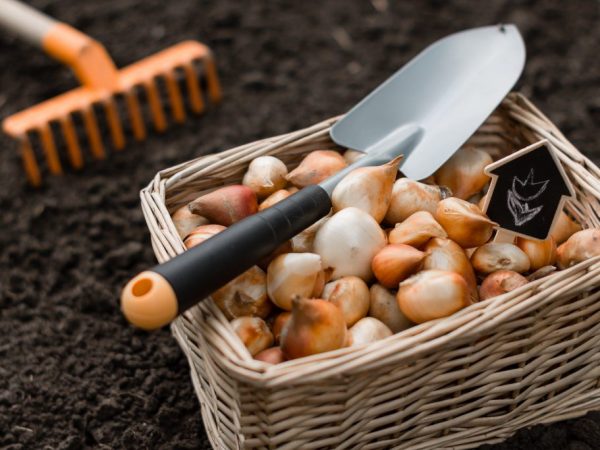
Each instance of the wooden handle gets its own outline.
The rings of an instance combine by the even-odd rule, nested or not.
[[[16,0],[0,0],[0,26],[16,34],[24,40],[40,48],[43,48],[43,40],[49,30],[59,22],[52,18]]]

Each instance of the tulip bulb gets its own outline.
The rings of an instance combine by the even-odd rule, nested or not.
[[[480,288],[480,297],[482,301],[511,291],[528,283],[528,279],[516,272],[509,270],[499,270],[488,275],[483,281]]]
[[[394,294],[384,287],[379,284],[373,284],[370,289],[370,305],[368,315],[382,322],[394,333],[407,329],[414,325],[402,312],[399,307],[398,303]]]
[[[444,238],[448,236],[443,228],[428,211],[417,211],[401,223],[397,224],[391,231],[389,235],[389,240],[390,244],[404,244],[419,248],[425,245],[433,237]]]
[[[209,224],[207,225],[202,225],[196,228],[190,233],[188,235],[184,241],[184,244],[188,250],[189,249],[195,246],[200,244],[211,237],[220,232],[226,229],[226,227],[221,225],[213,224]]]
[[[553,265],[556,260],[556,245],[552,236],[550,236],[545,240],[541,241],[539,240],[529,239],[521,237],[517,237],[516,244],[528,257],[530,261],[530,270],[534,271],[545,266]]]
[[[332,269],[332,280],[346,276],[357,276],[368,282],[372,276],[371,262],[376,253],[386,245],[387,241],[385,234],[373,217],[363,211],[356,208],[350,207],[336,213],[317,231],[314,242],[314,251],[322,257],[324,267]]]
[[[199,226],[208,224],[210,222],[206,218],[192,213],[189,209],[188,205],[184,205],[175,211],[172,216],[172,220],[181,239],[185,239],[189,233]]]
[[[285,178],[298,188],[302,188],[311,185],[317,184],[343,169],[347,164],[342,155],[335,151],[327,150],[318,150],[309,153],[301,162],[300,165],[290,172]]]
[[[600,255],[600,229],[586,229],[575,233],[565,242],[558,247],[557,252],[557,260],[559,268],[565,269],[583,261],[594,257]]]
[[[405,244],[394,244],[386,246],[375,255],[372,261],[372,270],[379,283],[385,287],[390,288],[396,288],[400,282],[419,270],[425,257],[425,253]]]
[[[366,283],[360,278],[353,276],[347,276],[331,282],[325,285],[322,297],[337,306],[341,310],[346,324],[348,328],[367,315],[369,309],[370,299],[369,289]]]
[[[563,211],[561,211],[558,218],[556,222],[553,226],[550,232],[551,235],[554,239],[557,245],[564,243],[567,239],[575,233],[582,230],[581,225],[576,222],[572,219]]]
[[[269,364],[278,364],[284,362],[285,358],[282,351],[280,347],[272,347],[262,351],[255,355],[254,359],[257,360],[262,361]]]
[[[258,211],[258,207],[256,195],[249,187],[241,185],[230,185],[201,196],[189,204],[190,211],[195,214],[202,215],[214,223],[226,226],[233,224]]]
[[[460,149],[443,165],[437,171],[434,176],[437,184],[447,186],[453,193],[455,197],[465,200],[482,190],[490,178],[484,172],[485,167],[493,162],[492,158],[488,153],[473,147],[468,146]]]
[[[254,356],[273,345],[273,335],[264,320],[258,317],[239,317],[230,322],[236,334],[238,335],[252,356]]]
[[[239,317],[246,316],[257,316],[262,318],[266,318],[271,310],[272,305],[267,296],[267,286],[265,273],[257,265],[249,269],[216,291],[211,294],[213,300],[229,320]]]
[[[507,243],[488,243],[478,248],[471,257],[471,262],[476,271],[483,274],[489,274],[501,270],[511,270],[520,273],[527,272],[530,268],[530,261],[528,256],[520,248],[513,244]]]
[[[286,177],[288,173],[286,165],[282,161],[275,157],[271,156],[259,156],[251,161],[245,174],[244,175],[242,183],[252,189],[258,198],[265,198],[277,191],[283,189],[287,183]]]
[[[270,207],[282,200],[292,195],[290,192],[284,189],[280,189],[270,195],[259,205],[258,210],[261,211]]]
[[[292,238],[291,240],[293,252],[299,253],[308,252],[310,253],[314,251],[314,241],[316,234],[319,229],[330,217],[330,215],[324,217]]]
[[[397,300],[402,311],[410,320],[416,323],[420,323],[449,316],[463,308],[472,304],[468,286],[463,277],[454,272],[435,270],[424,270],[402,282],[397,293]]]
[[[354,347],[374,342],[391,336],[393,333],[384,323],[377,319],[372,317],[365,317],[358,321],[353,327],[349,329],[349,338],[350,346]]]
[[[285,310],[291,310],[293,298],[298,297],[308,298],[317,297],[321,294],[325,283],[325,275],[322,263],[321,258],[318,254],[310,253],[287,253],[277,257],[269,264],[267,272],[267,289],[269,297],[276,305]]]
[[[393,185],[390,205],[385,217],[386,223],[395,224],[403,221],[413,214],[418,211],[427,211],[434,215],[439,201],[450,196],[450,191],[444,187],[430,185],[422,183],[406,178],[399,178]]]
[[[476,276],[470,261],[465,251],[460,246],[450,239],[442,238],[432,238],[424,249],[426,254],[423,264],[423,269],[428,270],[441,270],[459,273],[464,279],[469,287],[472,302],[478,301],[479,294],[478,293]]]
[[[348,165],[350,165],[357,161],[366,155],[364,152],[348,149],[343,153],[343,157]]]
[[[494,228],[498,224],[492,221],[482,212],[478,206],[454,197],[450,197],[439,202],[435,215],[438,222],[444,229],[448,235],[448,237],[464,248],[478,247],[484,244],[491,238]]]
[[[355,207],[364,211],[371,215],[377,222],[381,222],[384,218],[390,204],[391,198],[392,188],[398,172],[398,166],[403,156],[399,156],[386,164],[378,166],[366,167],[361,167],[352,171],[339,182],[333,191],[331,198],[334,212],[350,207]]]
[[[283,329],[288,322],[291,317],[291,312],[285,311],[277,315],[273,323],[273,327],[272,328],[274,337],[276,343],[280,344],[280,337]]]
[[[321,299],[311,299],[295,298],[292,307],[292,316],[282,332],[281,339],[281,348],[287,360],[330,351],[345,347],[347,340],[347,330],[343,314],[339,308],[332,303]]]

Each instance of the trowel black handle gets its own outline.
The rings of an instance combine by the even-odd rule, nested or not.
[[[168,261],[138,275],[127,283],[122,293],[121,302],[122,310],[127,319],[136,326],[146,329],[154,329],[166,325],[179,314],[196,304],[276,250],[279,246],[329,213],[331,206],[331,201],[327,192],[321,186],[315,185],[303,189],[270,207],[235,224],[198,245]]]

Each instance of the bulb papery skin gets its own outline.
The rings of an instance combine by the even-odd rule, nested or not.
[[[600,229],[587,229],[575,233],[565,242],[558,247],[557,252],[557,261],[559,268],[564,269],[591,258],[600,255]]]
[[[277,344],[281,343],[280,342],[281,333],[291,317],[291,311],[283,311],[276,317],[272,327],[274,337]]]
[[[335,151],[329,150],[317,150],[310,153],[303,159],[299,165],[286,176],[286,179],[296,187],[301,188],[319,183],[338,172],[348,165],[342,155]]]
[[[267,291],[266,276],[263,270],[256,266],[249,269],[210,295],[219,308],[229,320],[239,317],[246,316],[257,316],[262,318],[266,318],[272,309],[272,305],[267,296]]]
[[[370,303],[370,293],[367,284],[360,278],[353,276],[347,276],[326,284],[323,290],[323,299],[327,300],[336,305],[342,311],[347,326],[350,327],[367,315]]]
[[[441,225],[435,219],[432,214],[427,211],[418,211],[410,216],[404,221],[397,224],[389,233],[389,244],[403,244],[410,245],[416,248],[422,248],[430,239],[435,237],[442,238],[446,238],[447,234]]]
[[[319,229],[332,215],[329,215],[324,217],[292,238],[291,240],[293,252],[301,253],[308,252],[314,252],[314,241],[316,234]]]
[[[479,297],[477,285],[477,279],[473,268],[465,250],[453,241],[446,238],[432,238],[424,248],[426,255],[423,264],[423,269],[428,270],[441,270],[455,272],[461,275],[464,279],[469,287],[472,302],[478,301]]]
[[[386,235],[373,217],[363,211],[356,208],[351,207],[342,210],[334,215],[320,227],[316,234],[314,241],[314,251],[320,255],[325,269],[331,269],[331,278],[336,279],[346,276],[357,276],[368,282],[372,277],[371,263],[373,258],[387,243]]]
[[[281,348],[286,359],[293,359],[338,349],[344,347],[347,342],[347,330],[343,314],[339,308],[332,303],[322,299],[308,299],[296,298],[293,303],[292,316],[282,332],[281,337]]]
[[[528,283],[528,279],[516,272],[508,270],[499,270],[488,275],[483,281],[480,287],[480,297],[482,301],[511,291]]]
[[[375,255],[372,261],[372,269],[375,276],[379,283],[388,288],[397,288],[398,284],[409,276],[420,270],[426,254],[423,252],[408,245],[402,244],[392,244],[386,246]]]
[[[550,234],[554,239],[557,246],[567,241],[567,239],[575,233],[582,230],[581,225],[572,219],[563,211],[561,211],[558,218],[555,223],[550,232]]]
[[[407,178],[399,178],[393,185],[390,205],[385,216],[385,221],[391,225],[404,221],[413,214],[419,211],[427,211],[433,214],[435,213],[439,202],[443,199],[451,196],[451,192],[448,188],[423,183]]]
[[[434,175],[437,184],[448,187],[452,191],[454,196],[464,200],[478,193],[483,189],[490,179],[484,172],[485,167],[493,162],[492,157],[486,152],[470,146],[465,146],[458,150]]]
[[[332,202],[334,213],[349,207],[355,207],[364,211],[371,215],[378,223],[382,221],[389,207],[391,199],[392,187],[398,171],[398,166],[401,158],[397,158],[381,166],[363,167],[357,168],[344,177],[338,184],[333,191],[332,196]]]
[[[488,242],[492,235],[494,229],[498,224],[490,220],[481,210],[478,206],[463,200],[454,197],[450,197],[439,202],[435,215],[436,220],[444,229],[447,233],[448,237],[464,248],[478,247]]]
[[[254,359],[270,364],[277,364],[281,363],[285,361],[285,357],[280,347],[272,347],[262,351],[255,355]]]
[[[193,230],[202,225],[206,225],[210,222],[205,217],[194,214],[190,211],[188,205],[184,205],[175,211],[172,216],[172,220],[181,239],[185,239]]]
[[[373,284],[370,289],[371,298],[368,315],[377,319],[382,322],[394,333],[410,328],[415,324],[402,313],[398,305],[395,294],[379,284]]]
[[[372,317],[365,317],[357,322],[353,327],[349,329],[349,338],[350,346],[354,347],[375,342],[379,340],[387,338],[393,334],[391,330],[382,322]]]
[[[196,228],[185,238],[184,243],[187,249],[189,249],[198,245],[218,233],[226,229],[226,227],[221,225],[215,224],[209,224],[207,225],[202,225]]]
[[[272,346],[274,340],[271,332],[268,326],[264,320],[258,317],[240,317],[231,321],[231,325],[236,334],[237,334],[253,357],[262,351]]]
[[[230,185],[201,196],[196,199],[189,204],[190,211],[195,214],[206,217],[212,223],[228,226],[258,212],[258,204],[256,195],[249,187],[242,185]]]
[[[543,267],[555,264],[556,260],[556,252],[557,248],[553,237],[549,236],[546,240],[541,241],[539,240],[529,239],[521,237],[517,237],[515,244],[527,255],[530,261],[530,270],[533,271],[537,270]]]
[[[288,311],[292,309],[292,300],[296,297],[312,298],[320,296],[325,283],[325,275],[320,255],[313,253],[288,253],[276,257],[269,265],[267,271],[267,290],[270,300],[281,308]]]
[[[467,284],[462,276],[454,272],[434,270],[424,270],[409,278],[400,284],[397,294],[397,300],[402,311],[410,320],[416,323],[420,323],[449,316],[472,303]]]
[[[478,273],[487,274],[500,270],[511,270],[519,273],[523,273],[528,271],[530,267],[530,261],[528,256],[520,249],[516,245],[508,243],[488,243],[478,248],[471,257],[471,262],[474,268]]]
[[[288,173],[287,168],[283,162],[277,158],[272,156],[260,156],[253,159],[244,175],[242,183],[252,189],[258,198],[265,198],[277,191],[283,189],[287,183],[286,177]]]
[[[292,195],[289,191],[284,189],[280,189],[270,195],[259,205],[258,210],[261,211],[270,207],[279,202]]]

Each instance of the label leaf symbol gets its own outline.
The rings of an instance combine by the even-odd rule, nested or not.
[[[520,226],[530,221],[543,209],[543,205],[539,206],[535,208],[531,209],[527,203],[522,203],[520,201],[512,190],[508,191],[507,200],[508,208],[512,215],[516,226]]]
[[[534,170],[532,167],[525,181],[521,181],[516,175],[512,182],[512,189],[507,192],[507,206],[513,217],[516,226],[520,226],[530,221],[543,209],[543,204],[532,209],[527,202],[531,201],[537,198],[546,190],[549,180],[538,182],[534,182]],[[520,186],[523,193],[526,189],[532,187],[537,187],[537,191],[526,195],[519,194],[517,190],[517,182]]]

